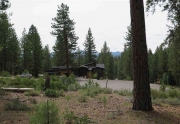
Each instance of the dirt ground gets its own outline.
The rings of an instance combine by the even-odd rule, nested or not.
[[[88,97],[88,101],[84,103],[78,102],[78,98],[81,93],[79,92],[66,92],[64,97],[54,98],[48,98],[40,94],[40,96],[32,97],[25,96],[23,93],[15,93],[9,92],[8,94],[1,96],[0,97],[0,124],[29,124],[29,118],[32,113],[32,111],[25,112],[19,111],[5,111],[4,108],[4,103],[8,102],[9,101],[13,98],[19,98],[22,102],[26,103],[31,106],[34,106],[31,102],[32,99],[36,99],[37,103],[41,103],[39,102],[44,101],[50,100],[54,101],[58,107],[60,111],[60,116],[62,116],[62,114],[65,110],[65,108],[67,108],[71,111],[72,111],[78,116],[82,116],[87,114],[90,119],[98,124],[179,124],[180,122],[180,106],[172,106],[167,104],[157,105],[153,105],[154,110],[150,112],[133,111],[131,108],[132,108],[132,104],[129,98],[124,96],[121,96],[117,94],[99,94],[99,95],[92,98]],[[107,103],[104,102],[104,103],[100,101],[100,98],[104,98],[103,97],[107,98]],[[111,111],[115,111],[114,116]],[[67,97],[69,97],[68,101]]]

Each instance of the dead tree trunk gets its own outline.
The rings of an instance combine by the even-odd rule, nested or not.
[[[153,109],[152,106],[150,89],[149,78],[148,62],[147,57],[147,48],[146,41],[145,24],[144,9],[143,0],[130,0],[130,7],[131,19],[132,35],[132,39],[133,57],[133,74],[134,78],[133,101],[133,110],[150,111]]]

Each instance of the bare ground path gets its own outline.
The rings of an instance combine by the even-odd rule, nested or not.
[[[133,89],[133,81],[116,80],[108,80],[108,84],[107,86],[108,88],[112,88],[114,90],[128,89],[131,90]],[[93,79],[93,81],[99,83],[102,88],[106,87],[106,84],[107,80],[99,80]],[[88,81],[88,79],[80,78],[77,79],[80,84],[83,85]],[[160,86],[159,84],[150,84],[150,86],[152,89],[156,89],[159,90]]]

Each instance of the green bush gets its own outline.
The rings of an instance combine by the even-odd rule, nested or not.
[[[60,97],[61,96],[66,96],[64,94],[64,90],[62,88],[59,92]]]
[[[131,93],[133,92],[127,89],[122,89],[118,91],[118,94],[124,96],[132,96],[133,93]]]
[[[165,99],[168,98],[168,94],[166,92],[160,91],[159,90],[158,97],[159,98]]]
[[[98,98],[98,102],[101,103],[102,103],[106,104],[107,102],[107,97],[105,96],[99,96]]]
[[[72,72],[69,76],[68,78],[67,76],[66,84],[71,85],[69,84],[74,84],[76,82],[76,78],[74,74]]]
[[[177,90],[173,89],[167,91],[169,97],[173,98],[177,98],[178,97],[178,93]]]
[[[39,92],[35,90],[30,90],[32,91],[27,91],[23,93],[27,96],[39,96],[40,93]]]
[[[37,102],[35,98],[31,98],[30,101],[32,104],[36,104]]]
[[[49,97],[59,97],[60,95],[58,91],[52,89],[48,89],[45,91],[45,95]]]
[[[78,101],[81,102],[87,102],[87,97],[84,93],[83,95],[79,96]]]
[[[36,88],[36,87],[38,84],[37,80],[32,78],[31,79],[27,78],[24,78],[16,76],[15,79],[11,79],[10,83],[7,85],[11,87],[22,88],[28,87],[29,88]]]
[[[81,117],[76,116],[73,112],[68,110],[67,108],[66,111],[62,114],[64,114],[64,119],[68,121],[67,122],[75,124],[90,124],[91,122],[91,121],[87,115],[85,115]]]
[[[28,74],[29,74],[29,71],[25,69],[23,72],[23,73]]]
[[[7,84],[7,79],[3,78],[0,78],[0,83],[2,86],[6,84]]]
[[[0,95],[5,95],[5,90],[0,88]]]
[[[162,83],[159,90],[165,92],[166,90],[166,85],[163,83]]]
[[[60,122],[60,117],[57,115],[59,114],[59,110],[57,106],[56,106],[54,102],[50,101],[46,101],[48,102],[43,102],[35,107],[35,113],[32,114],[30,118],[30,123],[33,124],[59,124]]]
[[[103,93],[108,94],[112,94],[113,92],[114,91],[110,88],[104,88]]]
[[[155,89],[151,89],[151,93],[152,99],[156,99],[159,98],[159,91]]]
[[[5,110],[19,111],[24,111],[29,110],[29,106],[28,108],[27,104],[21,103],[19,99],[12,99],[12,101],[5,103],[4,106]]]
[[[97,73],[94,73],[93,76],[94,79],[97,79],[98,75]]]
[[[81,89],[81,85],[77,82],[74,83],[69,85],[68,88],[69,91],[77,91],[77,90]]]
[[[126,76],[125,80],[129,81],[130,79],[131,81],[131,77],[129,75],[127,76]]]
[[[11,76],[9,72],[5,71],[2,71],[0,74],[0,76],[6,77],[10,77]]]
[[[161,105],[163,103],[174,105],[180,105],[180,100],[177,98],[168,98],[164,99],[158,98],[151,101],[153,102],[151,103]]]

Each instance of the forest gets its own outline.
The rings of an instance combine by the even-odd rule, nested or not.
[[[89,63],[95,61],[98,63],[105,64],[105,71],[104,69],[105,76],[102,78],[125,80],[133,80],[133,70],[132,47],[132,41],[131,26],[127,26],[127,31],[124,36],[125,43],[124,48],[120,56],[116,57],[113,56],[110,49],[105,41],[99,54],[97,54],[96,47],[94,43],[93,31],[89,28],[85,37],[84,42],[84,49],[81,50],[77,45],[78,39],[75,32],[75,21],[69,17],[69,7],[64,4],[59,5],[57,11],[57,16],[52,19],[52,25],[51,23],[52,30],[50,34],[57,38],[53,47],[53,51],[51,53],[48,44],[43,47],[41,39],[38,30],[35,25],[31,25],[28,30],[24,29],[20,38],[17,37],[16,31],[13,27],[13,22],[9,21],[12,15],[6,12],[9,7],[11,7],[8,0],[1,0],[1,4],[0,9],[2,10],[0,14],[0,71],[1,75],[8,73],[12,75],[22,74],[25,70],[32,74],[34,77],[38,77],[38,74],[42,74],[53,66],[62,66],[67,65],[67,69],[70,66],[77,67],[82,64]],[[177,6],[173,8],[172,5],[177,3],[170,2],[168,3],[162,3],[163,10],[168,12],[168,19],[173,23],[169,28],[168,34],[166,38],[159,47],[158,45],[154,54],[149,48],[148,52],[148,58],[149,80],[150,83],[162,83],[170,85],[180,85],[180,54],[179,39],[180,41],[179,33],[180,29],[179,25],[180,17],[179,10]],[[155,10],[152,5],[156,6],[159,2],[155,2],[153,1],[147,1],[147,11]],[[61,30],[64,26],[66,30]]]
[[[11,21],[12,14],[6,12],[11,6],[10,0],[0,0],[0,91],[0,123],[29,123],[34,124],[38,123],[43,124],[110,124],[125,124],[130,123],[157,124],[161,123],[166,124],[175,123],[179,123],[180,117],[180,92],[179,88],[180,84],[180,35],[180,8],[180,2],[177,0],[146,0],[146,11],[153,14],[156,10],[156,6],[160,6],[163,11],[168,11],[167,20],[172,23],[168,26],[167,36],[153,53],[151,49],[147,49],[145,17],[144,5],[143,0],[130,0],[130,6],[131,24],[128,26],[124,35],[124,49],[119,56],[113,56],[112,51],[105,40],[100,52],[97,52],[95,41],[91,27],[88,29],[83,43],[84,49],[80,49],[78,45],[78,37],[75,31],[76,20],[71,19],[69,15],[69,6],[63,3],[58,6],[56,15],[51,21],[51,30],[48,34],[55,37],[55,43],[51,52],[48,44],[43,46],[42,41],[36,26],[32,24],[27,31],[24,27],[21,38],[18,37]],[[97,80],[91,77],[87,79],[83,78],[78,78],[71,72],[70,67],[77,68],[81,65],[94,62],[105,65],[104,76]],[[58,75],[47,75],[45,72],[54,66],[65,66],[67,75],[60,76]],[[23,73],[30,73],[34,77],[25,77],[19,76]],[[132,87],[132,89],[128,89],[124,87],[119,87],[126,84]],[[93,66],[89,65],[93,68],[95,64]]]

